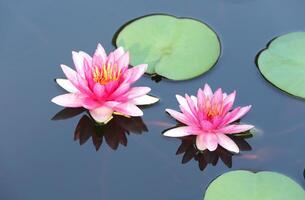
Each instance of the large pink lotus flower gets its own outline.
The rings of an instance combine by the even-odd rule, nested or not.
[[[235,91],[228,95],[222,92],[220,87],[214,94],[207,83],[202,91],[202,89],[198,89],[197,97],[185,95],[185,98],[179,95],[175,95],[180,105],[182,113],[171,109],[165,109],[169,114],[184,125],[179,127],[168,130],[164,134],[165,136],[174,137],[181,137],[189,135],[196,135],[196,145],[199,150],[203,150],[207,149],[210,151],[214,151],[219,145],[230,151],[238,153],[239,149],[237,145],[226,134],[233,134],[247,131],[255,127],[251,125],[245,125],[233,124],[246,114],[250,110],[251,106],[241,107],[236,108],[231,111],[236,95]]]
[[[104,123],[108,122],[112,117],[113,114],[118,114],[128,116],[142,116],[143,112],[136,106],[151,104],[157,102],[158,98],[147,95],[151,89],[148,87],[132,87],[132,84],[138,80],[145,72],[147,68],[147,64],[142,64],[129,69],[129,53],[124,51],[125,50],[121,47],[112,52],[107,56],[103,47],[99,43],[93,57],[84,52],[71,52],[76,69],[76,71],[64,65],[60,65],[67,79],[56,79],[57,83],[70,93],[57,96],[51,100],[53,103],[66,107],[83,107],[89,110],[90,114],[97,122]]]

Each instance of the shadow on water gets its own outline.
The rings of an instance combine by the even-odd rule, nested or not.
[[[217,165],[219,159],[229,168],[233,167],[232,166],[232,157],[239,154],[235,154],[219,146],[215,151],[211,152],[207,150],[203,151],[198,150],[195,144],[196,142],[196,136],[185,136],[187,137],[178,138],[181,140],[181,144],[178,148],[176,154],[177,155],[183,154],[182,155],[182,164],[184,164],[194,159],[198,164],[199,169],[202,171],[210,164],[213,166]],[[248,142],[247,143],[246,138],[253,137],[246,133],[240,136],[229,136],[237,145],[239,147],[240,151],[249,151],[252,149]]]
[[[74,134],[74,140],[79,142],[80,146],[84,144],[91,138],[92,142],[97,152],[99,150],[104,140],[111,149],[116,150],[120,144],[127,147],[127,136],[131,133],[137,134],[141,134],[148,131],[148,130],[141,117],[127,117],[116,115],[106,124],[99,124],[94,121],[90,116],[90,115],[86,113],[80,119],[75,129]],[[79,108],[65,108],[56,114],[51,120],[62,120],[71,118],[85,112],[85,109]]]

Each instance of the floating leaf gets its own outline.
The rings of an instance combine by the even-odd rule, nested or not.
[[[305,32],[294,32],[279,37],[275,39],[268,45],[267,49],[264,50],[259,54],[257,62],[259,69],[265,78],[269,81],[274,85],[284,91],[295,96],[305,98]]]
[[[204,200],[286,200],[290,199],[297,200],[305,200],[305,193],[301,186],[299,185],[291,179],[285,176],[278,173],[272,172],[262,172],[254,173],[247,171],[241,170],[237,170],[223,174],[212,182],[208,188],[205,195]]]
[[[173,80],[186,80],[200,75],[209,70],[217,61],[220,55],[221,48],[219,39],[214,31],[205,24],[197,20],[186,18],[178,18],[166,15],[150,15],[135,20],[129,23],[122,28],[115,39],[115,46],[122,46],[131,53],[131,64],[135,66],[146,62],[149,66],[147,73],[152,74],[157,74]]]

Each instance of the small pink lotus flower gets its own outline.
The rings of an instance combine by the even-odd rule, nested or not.
[[[234,122],[238,120],[246,114],[250,110],[251,106],[242,107],[238,107],[230,111],[233,105],[235,99],[236,93],[235,91],[229,95],[222,93],[222,89],[220,87],[214,94],[207,83],[202,91],[202,89],[198,89],[197,97],[185,95],[185,98],[179,95],[175,95],[180,105],[181,113],[171,109],[165,109],[169,114],[185,126],[174,128],[169,130],[164,133],[165,136],[174,137],[181,137],[189,135],[196,135],[196,145],[199,150],[203,150],[207,149],[210,151],[215,151],[218,145],[230,151],[238,153],[239,149],[237,145],[226,134],[233,134],[247,131],[255,127],[251,125],[242,125],[234,124]]]
[[[138,80],[145,72],[147,68],[147,64],[142,64],[129,69],[129,53],[124,51],[125,50],[121,47],[112,52],[107,56],[103,47],[99,43],[92,58],[86,52],[71,52],[76,69],[76,71],[64,65],[60,65],[67,79],[56,79],[57,83],[70,93],[57,96],[51,100],[53,103],[66,107],[83,107],[89,110],[90,114],[97,122],[106,123],[111,119],[113,114],[117,114],[127,116],[142,116],[143,112],[136,106],[141,105],[146,105],[156,103],[159,99],[146,94],[151,90],[149,87],[132,87],[132,84]]]

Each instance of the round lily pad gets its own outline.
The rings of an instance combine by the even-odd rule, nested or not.
[[[258,67],[263,76],[270,82],[277,87],[282,90],[290,94],[298,97],[305,98],[305,32],[294,32],[279,37],[271,41],[266,49],[261,52],[258,57],[257,62]]]
[[[205,195],[204,200],[286,200],[290,199],[297,200],[305,200],[305,192],[302,187],[295,182],[291,179],[286,176],[273,172],[262,172],[254,173],[247,171],[241,170],[237,170],[223,174],[212,182],[208,188]]]
[[[145,63],[149,65],[147,72],[149,74],[157,74],[172,80],[186,80],[200,75],[207,71],[214,66],[220,56],[221,48],[219,39],[215,32],[207,25],[197,20],[186,18],[178,18],[166,15],[150,15],[134,20],[123,27],[118,33],[115,39],[115,46],[122,46],[131,53],[131,63],[134,67],[139,64]]]

